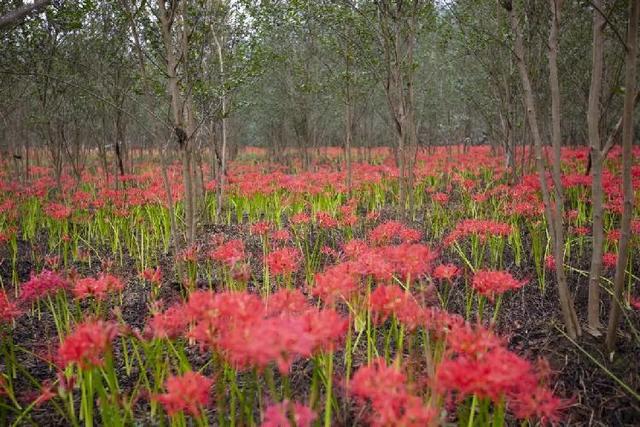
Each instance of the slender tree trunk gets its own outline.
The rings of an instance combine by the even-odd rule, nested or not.
[[[227,96],[223,89],[223,92],[220,97],[221,107],[221,139],[220,166],[217,180],[216,181],[216,221],[217,221],[221,213],[224,194],[224,189],[226,184],[227,152]],[[225,71],[224,62],[223,49],[221,41],[216,32],[214,30],[213,35],[217,50],[219,65],[220,78],[224,80]]]
[[[632,0],[629,7],[629,19],[627,35],[627,41],[624,106],[623,121],[623,135],[622,139],[623,153],[623,210],[621,224],[618,256],[614,281],[614,293],[611,303],[606,338],[607,349],[611,352],[615,349],[617,330],[623,303],[623,294],[626,266],[628,261],[631,232],[631,221],[633,214],[634,191],[632,183],[631,172],[633,161],[632,145],[634,134],[633,112],[635,102],[634,97],[636,82],[636,68],[638,44],[638,23],[640,11],[640,2]]]
[[[350,51],[348,48],[345,54],[346,79],[345,96],[345,141],[344,145],[345,151],[346,175],[347,185],[347,190],[349,195],[351,194],[352,184],[352,166],[351,151],[353,128],[353,104],[351,88],[350,73]]]
[[[604,28],[606,21],[602,14],[603,10],[603,2],[599,0],[594,0],[593,23],[592,71],[588,105],[588,130],[590,146],[592,185],[592,255],[589,279],[588,298],[588,331],[594,335],[600,335],[601,324],[600,319],[600,278],[602,270],[602,260],[604,239],[603,218],[603,193],[602,180],[603,158],[599,125],[601,113],[600,104],[604,63]]]
[[[546,172],[543,157],[542,140],[538,124],[537,114],[533,92],[525,60],[523,39],[517,17],[510,1],[504,1],[503,5],[507,9],[512,29],[515,39],[515,54],[518,68],[522,81],[526,112],[534,144],[535,162],[540,182],[546,221],[555,254],[560,246],[556,241],[558,235],[549,192],[546,179]],[[569,336],[575,338],[580,335],[581,331],[568,286],[564,277],[562,269],[558,278],[558,287],[559,299],[566,329]]]
[[[179,59],[186,60],[188,41],[187,21],[184,2],[178,4],[172,2],[168,11],[164,0],[159,0],[158,4],[160,9],[159,20],[165,51],[167,82],[167,91],[171,100],[170,104],[174,128],[181,154],[183,171],[185,218],[187,230],[187,244],[192,245],[195,239],[195,223],[194,200],[192,176],[191,143],[195,129],[189,98],[182,95],[180,89],[177,71],[179,63]],[[172,28],[180,23],[182,24],[176,53],[172,35]]]
[[[552,17],[549,38],[548,54],[549,60],[549,77],[551,93],[552,133],[553,156],[552,169],[554,192],[555,206],[550,206],[550,213],[553,217],[552,226],[552,242],[555,265],[555,272],[559,287],[568,291],[568,288],[564,265],[565,242],[564,229],[564,197],[561,176],[561,126],[560,93],[557,59],[558,47],[558,37],[560,26],[560,17],[563,0],[550,0],[550,5],[552,12]],[[575,311],[572,306],[568,313],[572,316],[578,336],[580,332],[579,325]]]

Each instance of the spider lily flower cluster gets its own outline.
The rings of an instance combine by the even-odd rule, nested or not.
[[[66,425],[130,425],[142,422],[176,425],[229,425],[304,426],[331,425],[428,426],[433,425],[502,426],[516,422],[549,424],[560,422],[572,395],[555,396],[552,377],[544,362],[531,362],[525,352],[515,351],[497,330],[509,330],[505,310],[520,302],[513,294],[538,291],[530,283],[548,283],[557,262],[549,252],[537,177],[525,175],[519,185],[507,186],[504,167],[481,146],[464,153],[417,154],[415,196],[421,214],[399,220],[392,209],[397,208],[397,172],[386,150],[373,150],[375,162],[353,165],[351,189],[347,189],[338,156],[317,162],[315,171],[289,171],[280,166],[262,167],[240,161],[230,164],[222,222],[172,254],[171,215],[157,163],[140,164],[136,173],[115,179],[87,172],[80,186],[63,174],[59,189],[49,168],[34,168],[32,185],[23,186],[0,173],[0,239],[7,262],[0,278],[0,421],[37,423],[39,411],[49,411]],[[571,231],[564,262],[571,263],[589,237],[584,195],[590,183],[579,174],[562,176],[567,192],[565,218]],[[616,264],[620,193],[612,191],[607,206],[605,266]],[[180,168],[173,164],[167,170],[179,225],[184,213]],[[202,220],[216,219],[215,183],[204,183]],[[629,310],[637,310],[639,294],[630,282],[625,297]],[[37,330],[38,342],[25,341],[21,328]],[[608,187],[615,188],[617,180],[610,174]],[[571,152],[564,161],[573,165]]]

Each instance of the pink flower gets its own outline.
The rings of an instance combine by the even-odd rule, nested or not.
[[[293,248],[286,247],[275,251],[268,254],[266,261],[269,268],[269,273],[274,276],[281,275],[291,274],[297,270],[299,262],[299,254],[297,250]]]
[[[154,398],[161,403],[170,417],[184,410],[194,416],[200,415],[202,408],[208,406],[210,390],[213,384],[213,380],[202,375],[196,372],[189,371],[180,376],[172,376],[167,379],[165,385],[166,393],[160,394]]]
[[[312,294],[321,298],[327,304],[333,304],[340,298],[347,300],[358,290],[358,276],[352,263],[346,262],[329,267],[324,272],[315,274],[315,284],[312,290]]]
[[[64,339],[58,351],[60,361],[65,366],[71,363],[77,363],[82,370],[96,366],[101,366],[103,362],[102,358],[105,353],[110,350],[111,342],[118,334],[118,329],[116,324],[102,321],[91,321],[91,320],[77,326],[73,332]]]
[[[437,203],[440,204],[447,204],[449,200],[449,195],[445,193],[443,193],[437,192],[439,193],[434,193],[432,196],[432,200]]]
[[[525,282],[515,280],[510,273],[502,271],[478,270],[474,275],[472,283],[473,288],[480,294],[486,297],[492,302],[496,296],[510,290],[518,289],[523,286]]]
[[[325,212],[319,211],[321,212],[317,212],[315,216],[316,222],[320,228],[325,229],[329,229],[337,227],[338,221],[329,214]]]
[[[616,268],[617,260],[617,253],[608,252],[603,254],[602,259],[603,266],[610,269],[614,269]]]
[[[209,257],[214,260],[221,262],[229,267],[233,267],[237,263],[243,261],[245,258],[245,249],[244,242],[240,239],[233,239],[221,245],[217,248],[209,253]]]
[[[378,321],[385,321],[389,316],[393,315],[410,329],[415,329],[421,322],[423,318],[423,310],[417,303],[411,294],[394,285],[380,285],[371,293],[370,302],[371,309]]]
[[[183,305],[174,305],[163,312],[154,314],[152,318],[149,320],[148,327],[150,331],[155,338],[165,338],[174,339],[180,336],[185,331],[187,326],[189,323],[189,318]]]
[[[375,245],[381,245],[388,244],[397,239],[401,242],[410,243],[418,241],[422,236],[419,231],[407,227],[399,221],[388,221],[379,225],[369,233],[369,240]]]
[[[460,274],[460,269],[456,265],[452,264],[441,264],[436,266],[433,272],[433,276],[435,279],[444,280],[451,282]]]
[[[49,270],[43,270],[40,274],[36,275],[32,274],[30,280],[22,285],[20,296],[21,300],[28,302],[51,295],[61,290],[65,290],[68,286],[68,282],[57,273]]]
[[[16,303],[10,301],[6,294],[4,290],[0,290],[0,324],[5,323],[10,323],[21,314]]]
[[[457,224],[453,231],[444,239],[444,243],[448,245],[452,244],[456,241],[471,235],[475,235],[484,240],[490,237],[505,237],[511,234],[512,230],[511,225],[491,220],[466,219]]]
[[[386,366],[384,360],[378,359],[370,365],[359,368],[354,375],[350,385],[350,392],[363,403],[367,402],[371,404],[372,412],[368,418],[370,425],[383,427],[392,425],[417,427],[422,426],[431,426],[437,414],[435,410],[424,405],[421,398],[410,393],[406,385],[406,376],[393,366]]]
[[[310,427],[317,416],[316,415],[311,408],[296,402],[291,402],[285,399],[283,402],[271,405],[265,411],[262,427],[291,427],[293,420],[293,425],[297,427]]]
[[[264,221],[260,221],[251,225],[250,230],[251,234],[263,235],[267,234],[270,228],[270,224],[268,222]]]
[[[162,272],[159,266],[154,269],[150,268],[145,269],[141,274],[141,277],[145,280],[153,284],[157,285],[161,283],[162,279]]]

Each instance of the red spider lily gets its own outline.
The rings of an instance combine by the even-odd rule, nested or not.
[[[510,400],[510,407],[517,418],[522,419],[539,419],[542,425],[551,424],[557,424],[562,418],[562,412],[567,405],[567,402],[555,396],[551,390],[541,386],[537,386],[531,391],[527,392],[523,391]]]
[[[393,277],[394,267],[386,258],[382,252],[372,249],[366,251],[360,255],[354,265],[355,269],[363,276],[371,276],[380,281],[388,281]]]
[[[58,357],[62,365],[66,366],[72,363],[77,363],[80,369],[86,369],[98,366],[102,366],[103,362],[102,358],[105,353],[110,350],[111,342],[118,334],[118,328],[116,324],[110,322],[90,320],[78,325],[72,333],[64,339],[58,351]]]
[[[21,289],[20,298],[23,301],[30,302],[37,299],[42,298],[68,288],[68,282],[57,273],[49,270],[44,270],[39,274],[35,275],[32,273],[30,280],[22,285]]]
[[[378,211],[369,211],[366,216],[366,220],[370,222],[374,222],[378,220],[380,216],[380,212]]]
[[[74,206],[79,209],[86,209],[90,206],[92,198],[91,194],[80,190],[78,190],[73,194],[72,199]]]
[[[112,292],[119,292],[123,290],[124,286],[118,277],[108,274],[103,274],[97,278],[85,278],[74,281],[76,282],[72,290],[77,299],[82,299],[92,297],[96,298],[98,300],[104,300],[108,294]]]
[[[235,366],[241,369],[257,367],[260,371],[271,363],[275,363],[282,374],[287,374],[293,362],[299,357],[309,357],[312,353],[315,342],[313,335],[304,330],[305,325],[301,317],[282,315],[283,316],[262,319],[251,324],[237,322],[221,335],[219,346],[228,360]]]
[[[155,313],[149,321],[147,327],[154,338],[162,338],[175,339],[185,332],[189,322],[189,318],[183,305],[175,305],[160,313]]]
[[[224,233],[220,232],[221,233],[215,233],[211,238],[211,242],[213,246],[217,247],[223,245],[225,240],[225,236]]]
[[[180,259],[184,262],[197,262],[198,257],[199,247],[193,245],[182,250],[179,255]]]
[[[81,299],[92,297],[96,298],[98,300],[104,299],[107,293],[107,290],[104,282],[97,279],[90,277],[86,277],[88,278],[83,278],[76,281],[72,291],[76,298]]]
[[[366,252],[370,248],[363,240],[357,239],[353,239],[346,243],[345,243],[343,248],[346,255],[348,259],[354,260],[358,258],[362,254]]]
[[[620,240],[621,236],[621,231],[619,230],[611,230],[606,234],[606,238],[607,242],[613,243],[617,243]]]
[[[4,290],[0,290],[0,324],[5,323],[10,323],[21,314],[16,303],[10,301],[6,294]]]
[[[195,319],[196,324],[189,334],[200,343],[220,352],[235,367],[241,369],[252,367],[263,369],[270,363],[276,363],[282,374],[287,373],[294,360],[299,357],[309,357],[316,351],[332,351],[346,331],[348,321],[332,310],[318,310],[310,308],[299,314],[299,302],[294,304],[294,312],[286,312],[283,306],[279,313],[266,311],[260,300],[250,294],[242,293],[228,293],[215,295],[212,300],[204,303],[208,308],[198,311],[202,316]]]
[[[322,299],[325,303],[330,305],[335,303],[340,297],[348,301],[354,293],[358,290],[359,284],[358,276],[354,268],[353,263],[349,262],[338,264],[327,268],[324,272],[315,274],[315,283],[312,290],[312,294]]]
[[[16,205],[17,207],[16,201],[12,199],[6,199],[1,202],[0,203],[0,214],[5,214],[9,213],[14,212],[17,210]]]
[[[448,245],[452,244],[459,239],[464,238],[470,235],[475,235],[483,239],[493,236],[505,237],[512,233],[512,229],[511,225],[491,220],[466,219],[457,224],[453,231],[444,239],[444,243]]]
[[[574,210],[567,210],[565,213],[565,217],[568,222],[576,221],[578,217],[579,213],[577,210],[573,209]]]
[[[545,268],[550,271],[554,271],[556,267],[556,264],[555,259],[553,255],[547,255],[545,258]]]
[[[434,193],[432,196],[432,200],[437,203],[443,205],[448,203],[449,201],[449,195],[445,193],[443,193],[437,192],[439,193]]]
[[[307,213],[303,212],[299,212],[301,213],[294,214],[291,218],[291,223],[296,225],[307,224],[311,221],[311,218]]]
[[[329,214],[325,212],[319,211],[321,212],[316,212],[315,217],[316,222],[319,227],[323,229],[329,229],[334,228],[338,226],[338,221]]]
[[[265,221],[260,221],[251,225],[250,230],[251,234],[258,235],[266,235],[270,229],[270,227],[271,227],[269,223]]]
[[[357,201],[353,200],[346,205],[340,207],[340,225],[344,227],[350,227],[355,225],[358,221],[358,217],[356,213]]]
[[[297,402],[291,402],[286,399],[279,403],[271,405],[265,410],[263,417],[262,427],[288,427],[292,426],[301,427],[310,427],[317,417],[311,408]]]
[[[300,314],[311,308],[305,297],[299,289],[288,289],[284,288],[279,290],[266,299],[265,303],[267,316],[274,316],[282,314]]]
[[[60,264],[60,257],[56,255],[49,255],[45,256],[45,264],[46,264],[48,268],[53,270],[57,269]]]
[[[446,338],[448,353],[464,354],[470,356],[474,356],[480,354],[484,354],[493,349],[503,345],[503,341],[492,332],[484,328],[480,325],[473,326],[467,323],[453,323],[450,328],[450,332]]]
[[[124,289],[124,285],[120,279],[114,275],[102,273],[97,279],[105,283],[105,288],[110,292],[119,292]]]
[[[291,274],[297,270],[299,263],[299,254],[297,250],[289,247],[286,247],[275,251],[268,254],[266,261],[269,268],[269,273],[274,276],[281,275]]]
[[[457,277],[458,277],[460,273],[460,268],[453,264],[440,264],[434,268],[433,275],[432,273],[433,278],[441,280],[445,280],[451,282]]]
[[[384,286],[386,285],[380,285],[371,293],[369,305],[372,311],[378,321],[385,321],[389,316],[393,315],[410,329],[414,329],[422,323],[423,319],[423,311],[411,294],[394,285]]]
[[[632,297],[629,302],[631,307],[635,308],[636,310],[640,310],[640,297]]]
[[[221,245],[217,248],[209,253],[209,257],[214,260],[221,262],[229,267],[233,267],[237,263],[243,261],[245,258],[245,247],[242,239],[233,239]]]
[[[533,218],[541,216],[544,210],[539,202],[532,202],[527,201],[523,202],[514,203],[506,208],[505,209],[505,213],[509,214],[514,213],[521,216],[528,218]]]
[[[612,252],[608,252],[603,254],[602,259],[602,263],[604,267],[610,269],[614,269],[616,268],[617,260],[617,254]]]
[[[428,406],[425,406],[422,399],[416,396],[405,396],[404,404],[401,411],[401,416],[398,418],[396,413],[391,413],[386,416],[382,416],[380,420],[376,420],[372,425],[381,427],[384,426],[393,425],[411,427],[420,427],[434,425],[437,420],[437,410]]]
[[[25,400],[36,407],[38,407],[42,405],[48,401],[56,397],[58,394],[54,392],[54,388],[50,381],[46,381],[42,385],[39,392],[35,392],[38,393],[29,396],[25,396]]]
[[[349,385],[349,390],[354,396],[371,401],[375,407],[377,402],[383,402],[387,400],[392,400],[396,396],[402,395],[406,393],[406,376],[393,366],[387,366],[384,359],[380,358],[373,361],[371,365],[364,366],[358,369],[354,375]]]
[[[237,324],[242,325],[251,325],[259,321],[264,315],[264,306],[262,302],[257,296],[242,292],[225,292],[217,294],[210,291],[198,291],[191,294],[185,307],[185,311],[189,319],[194,321],[195,325],[189,332],[189,336],[199,342],[202,348],[208,346],[214,349],[218,348],[221,339],[221,335],[224,331],[228,331]]]
[[[56,220],[62,220],[66,219],[70,217],[72,213],[72,209],[69,207],[62,204],[56,203],[50,203],[45,206],[44,210],[46,215]]]
[[[384,247],[382,251],[382,256],[392,263],[395,273],[403,280],[414,279],[421,275],[428,273],[431,269],[432,262],[436,257],[436,253],[431,250],[428,246],[420,244],[414,244],[404,243],[397,246],[392,246]]]
[[[349,386],[350,392],[363,402],[370,402],[374,413],[369,417],[369,423],[374,426],[388,426],[392,425],[405,426],[429,426],[435,421],[436,411],[424,405],[419,397],[410,394],[406,386],[406,376],[394,367],[387,367],[383,359],[377,359],[370,365],[362,367],[356,372]]]
[[[194,416],[199,416],[202,408],[208,406],[210,399],[210,390],[213,384],[213,380],[197,372],[189,371],[180,376],[171,376],[166,380],[165,385],[166,393],[155,396],[155,399],[163,405],[169,416],[185,411]]]
[[[484,193],[477,193],[472,195],[472,199],[477,203],[483,203],[488,200],[489,196],[488,194]]]
[[[510,273],[502,271],[480,270],[475,272],[472,283],[473,288],[480,294],[486,297],[492,302],[496,296],[510,290],[518,289],[523,286],[525,282],[516,280]]]
[[[156,285],[160,284],[162,280],[162,272],[159,266],[155,268],[148,268],[144,270],[141,274],[141,276],[144,280]]]
[[[424,310],[425,325],[432,333],[435,337],[442,338],[447,337],[450,332],[456,328],[465,325],[465,319],[461,316],[457,314],[453,314],[445,310],[435,307],[426,307]]]
[[[333,352],[337,347],[348,329],[349,320],[334,310],[330,309],[317,310],[313,309],[308,311],[302,316],[305,323],[304,329],[313,336],[314,340],[313,351]]]
[[[571,227],[570,230],[571,233],[576,235],[579,236],[588,236],[590,232],[590,229],[587,227],[582,226],[578,227]]]
[[[458,392],[460,397],[476,395],[480,398],[490,398],[494,403],[499,403],[504,396],[516,396],[524,390],[533,390],[537,385],[537,378],[534,374],[530,363],[502,347],[496,347],[484,353],[475,355],[460,354],[456,357],[446,358],[438,365],[435,376],[436,390],[443,392]]]
[[[321,253],[327,256],[328,257],[334,258],[338,258],[339,256],[338,252],[334,249],[331,247],[327,245],[324,245],[321,249]]]
[[[291,235],[288,230],[284,229],[280,229],[271,233],[271,239],[276,241],[285,242],[291,240]]]
[[[409,243],[418,241],[421,237],[421,233],[418,231],[407,227],[399,221],[388,221],[379,225],[369,233],[369,240],[375,245],[382,245],[390,243],[397,238],[400,242]]]

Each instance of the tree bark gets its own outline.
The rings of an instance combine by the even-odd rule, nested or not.
[[[561,243],[557,241],[557,226],[551,203],[550,196],[546,180],[546,172],[543,157],[541,136],[538,123],[535,101],[525,59],[523,39],[517,17],[510,1],[502,3],[508,13],[515,40],[515,47],[514,51],[519,72],[522,81],[527,119],[532,136],[535,156],[535,161],[540,183],[547,226],[551,237],[555,256]],[[581,334],[581,330],[567,283],[564,279],[564,271],[560,268],[560,275],[557,274],[559,299],[567,334],[574,339]]]
[[[602,261],[604,237],[603,220],[603,198],[602,175],[603,159],[599,124],[601,115],[600,102],[604,64],[604,26],[606,22],[602,14],[603,4],[602,0],[594,0],[593,23],[592,58],[592,69],[587,118],[591,160],[592,190],[591,202],[592,206],[592,255],[589,279],[588,298],[588,331],[595,336],[600,335],[602,326],[600,319],[600,279],[602,268]]]
[[[623,210],[621,222],[619,248],[614,281],[614,293],[610,308],[606,339],[606,346],[610,352],[614,351],[620,315],[623,308],[623,293],[626,267],[628,260],[631,235],[631,221],[633,214],[634,193],[631,175],[633,160],[632,145],[634,134],[633,112],[635,104],[634,95],[636,88],[636,69],[638,45],[638,23],[640,11],[640,2],[631,0],[629,8],[629,19],[627,35],[626,69],[625,76],[625,97],[624,101],[622,146],[623,150]]]
[[[226,183],[227,157],[227,96],[224,90],[224,80],[225,70],[222,43],[215,30],[213,30],[213,35],[216,46],[219,64],[219,68],[220,76],[223,81],[223,91],[220,97],[221,107],[221,140],[220,161],[216,182],[216,223],[221,213],[224,194],[224,190]]]
[[[553,156],[552,169],[552,178],[553,176],[555,206],[550,206],[550,215],[554,218],[551,222],[553,252],[555,263],[555,272],[559,287],[568,293],[568,287],[564,265],[565,246],[564,225],[564,197],[561,176],[561,126],[560,93],[557,59],[558,47],[558,37],[560,25],[560,17],[563,0],[550,0],[552,15],[548,49],[549,65],[549,77],[551,93],[552,133]],[[572,307],[568,310],[578,334],[580,334],[579,324],[575,311]]]
[[[168,11],[165,4],[165,0],[158,0],[160,12],[158,17],[164,45],[166,58],[167,90],[169,96],[174,128],[182,158],[185,216],[187,236],[187,242],[190,246],[195,241],[195,212],[192,174],[191,141],[195,128],[189,98],[181,93],[177,71],[180,61],[186,60],[188,45],[187,21],[184,2],[172,2]],[[179,20],[182,26],[178,39],[178,45],[174,46],[172,31]]]

